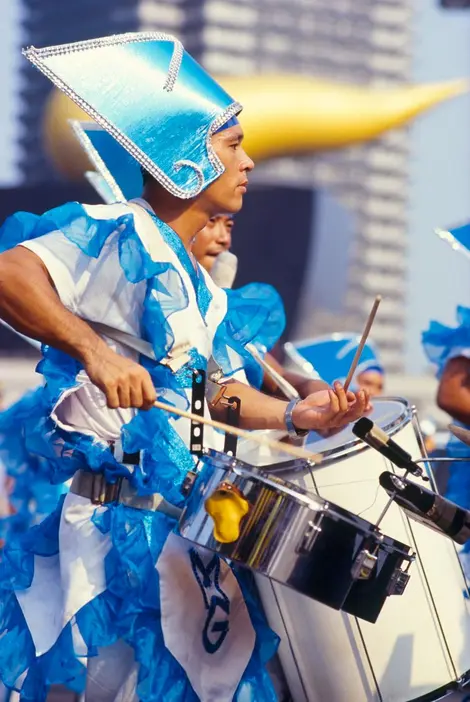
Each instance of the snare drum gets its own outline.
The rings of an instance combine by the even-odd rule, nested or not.
[[[202,467],[193,484],[179,523],[179,534],[198,545],[212,550],[290,588],[299,599],[311,598],[337,610],[343,610],[371,622],[376,620],[388,595],[401,593],[408,580],[407,569],[412,559],[410,547],[379,532],[365,519],[281,479],[255,471],[252,467],[228,455],[210,449],[202,458]]]
[[[411,579],[403,596],[388,599],[377,622],[373,625],[341,612],[332,611],[315,602],[299,598],[287,589],[259,578],[258,585],[270,624],[281,636],[280,658],[293,698],[297,702],[404,702],[426,696],[426,700],[437,700],[461,678],[465,681],[470,667],[470,614],[465,581],[453,541],[410,519],[394,503],[381,524],[383,531],[401,542],[411,544],[417,555]],[[281,469],[278,475],[372,522],[378,518],[387,500],[387,495],[379,486],[379,475],[385,470],[397,471],[389,461],[373,450],[368,448],[347,429],[328,440],[310,436],[307,443],[313,450],[324,454],[324,461],[312,471],[294,462],[294,470]],[[373,421],[415,458],[421,455],[417,418],[406,401],[399,399],[374,400]]]

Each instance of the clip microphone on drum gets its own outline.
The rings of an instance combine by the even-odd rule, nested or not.
[[[355,423],[352,429],[354,435],[361,439],[371,447],[377,450],[395,465],[416,476],[420,476],[425,480],[429,480],[423,473],[422,468],[413,461],[411,455],[403,449],[395,442],[381,429],[368,418],[364,417]]]
[[[407,513],[409,517],[449,537],[458,544],[465,544],[470,539],[470,511],[461,507],[441,496],[417,484],[388,472],[380,474],[379,482],[393,501],[397,504]]]

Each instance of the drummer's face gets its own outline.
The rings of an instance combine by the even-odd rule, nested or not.
[[[200,264],[210,273],[217,258],[222,252],[230,250],[231,244],[231,235],[234,222],[232,216],[222,215],[211,218],[207,224],[197,235],[192,246],[192,253]]]
[[[359,385],[361,389],[368,390],[370,397],[376,397],[382,395],[384,390],[384,379],[383,374],[372,370],[364,372],[358,376],[357,380]]]

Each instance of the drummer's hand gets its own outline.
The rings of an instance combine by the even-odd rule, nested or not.
[[[346,393],[342,385],[337,382],[332,389],[317,392],[310,395],[295,406],[292,418],[294,424],[298,429],[312,430],[320,433],[334,429],[341,428],[367,414],[371,411],[368,392],[364,390],[354,393],[350,391]]]

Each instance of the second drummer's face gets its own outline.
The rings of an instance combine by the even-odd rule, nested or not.
[[[371,398],[373,398],[382,395],[384,391],[384,375],[376,371],[367,371],[360,374],[357,378],[357,382],[361,390],[362,389],[367,390]]]
[[[232,216],[221,215],[211,218],[208,223],[197,235],[192,246],[192,253],[201,265],[210,273],[217,258],[221,253],[230,249],[231,245],[231,236],[233,225],[233,220]]]

